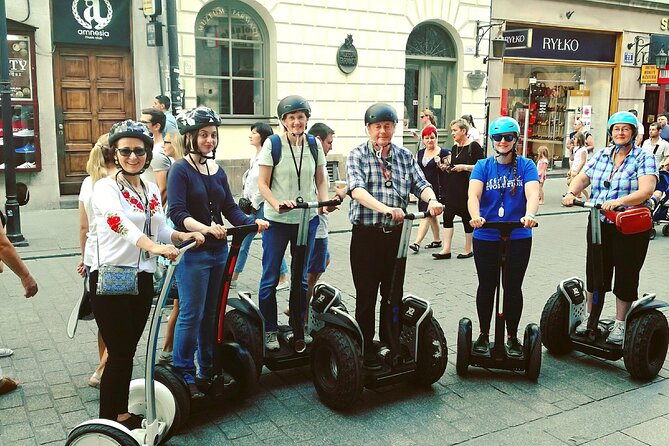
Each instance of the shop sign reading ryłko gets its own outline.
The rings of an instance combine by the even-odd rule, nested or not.
[[[129,47],[130,43],[129,9],[131,0],[61,0],[54,2],[53,13],[53,42],[58,43]]]
[[[532,28],[531,33],[532,38],[527,47],[519,47],[507,46],[504,57],[581,61],[607,62],[611,63],[615,61],[616,38],[615,34],[611,34],[563,29],[539,28]],[[515,31],[516,27],[507,27],[506,34]]]

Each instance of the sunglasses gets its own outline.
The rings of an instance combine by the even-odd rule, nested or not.
[[[496,134],[491,136],[492,140],[496,142],[501,142],[503,139],[508,142],[512,142],[516,137],[515,135],[511,134],[502,135],[498,134]]]
[[[133,149],[127,148],[123,147],[125,148],[118,148],[117,150],[120,155],[124,157],[129,157],[134,153],[136,157],[141,157],[146,155],[146,149],[144,148],[137,148]]]
[[[173,143],[170,141],[164,140],[164,145],[171,144]]]
[[[420,118],[423,118],[427,115],[420,115]]]

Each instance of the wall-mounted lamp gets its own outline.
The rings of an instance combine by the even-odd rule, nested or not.
[[[497,23],[483,24],[479,21],[476,21],[476,41],[474,57],[479,57],[479,45],[486,34],[494,27],[499,27],[500,31],[505,22],[503,21]],[[496,38],[492,39],[493,52],[492,56],[487,56],[486,61],[489,59],[499,59],[503,57],[506,42],[499,34]]]
[[[639,36],[635,36],[634,42],[627,44],[628,51],[634,47],[634,58],[633,65],[636,66],[640,61],[642,64],[647,53],[643,53],[642,51],[650,46],[650,42],[646,43],[644,39]],[[655,64],[658,69],[663,69],[666,67],[669,57],[662,47],[658,53],[654,55],[654,60]],[[641,57],[638,56],[641,54]]]

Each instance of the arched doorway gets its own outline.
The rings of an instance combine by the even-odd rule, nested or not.
[[[457,66],[456,47],[450,34],[442,27],[437,24],[428,22],[418,25],[409,36],[406,47],[405,91],[404,98],[404,126],[408,129],[416,129],[421,125],[419,119],[420,111],[429,108],[434,113],[438,129],[446,129],[452,119],[456,118],[455,113],[457,80],[455,75]]]

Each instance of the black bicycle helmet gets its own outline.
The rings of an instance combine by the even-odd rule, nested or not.
[[[369,107],[365,113],[364,119],[365,121],[365,125],[381,122],[390,121],[397,123],[398,121],[398,117],[396,112],[394,108],[388,104],[384,103],[376,103]]]
[[[152,135],[148,128],[142,123],[128,119],[128,120],[123,121],[113,124],[109,133],[108,143],[110,147],[114,147],[118,140],[125,137],[131,137],[140,139],[151,149],[154,143]]]
[[[212,125],[217,127],[221,125],[221,120],[217,113],[205,106],[199,106],[189,110],[182,111],[176,118],[180,133],[183,135],[189,132],[198,130],[204,127]]]
[[[298,111],[303,111],[308,119],[310,117],[311,109],[308,101],[304,98],[298,95],[291,95],[286,97],[280,101],[277,107],[277,115],[280,120],[284,120],[283,119],[286,114]]]
[[[115,163],[124,174],[129,175],[138,175],[142,173],[150,166],[153,155],[153,138],[147,126],[142,123],[127,119],[127,120],[115,123],[110,130],[108,139],[110,147],[115,151],[118,140],[125,137],[136,138],[143,141],[146,149],[146,159],[145,164],[139,172],[135,173],[130,173],[124,170],[118,161],[118,157],[115,155]]]

